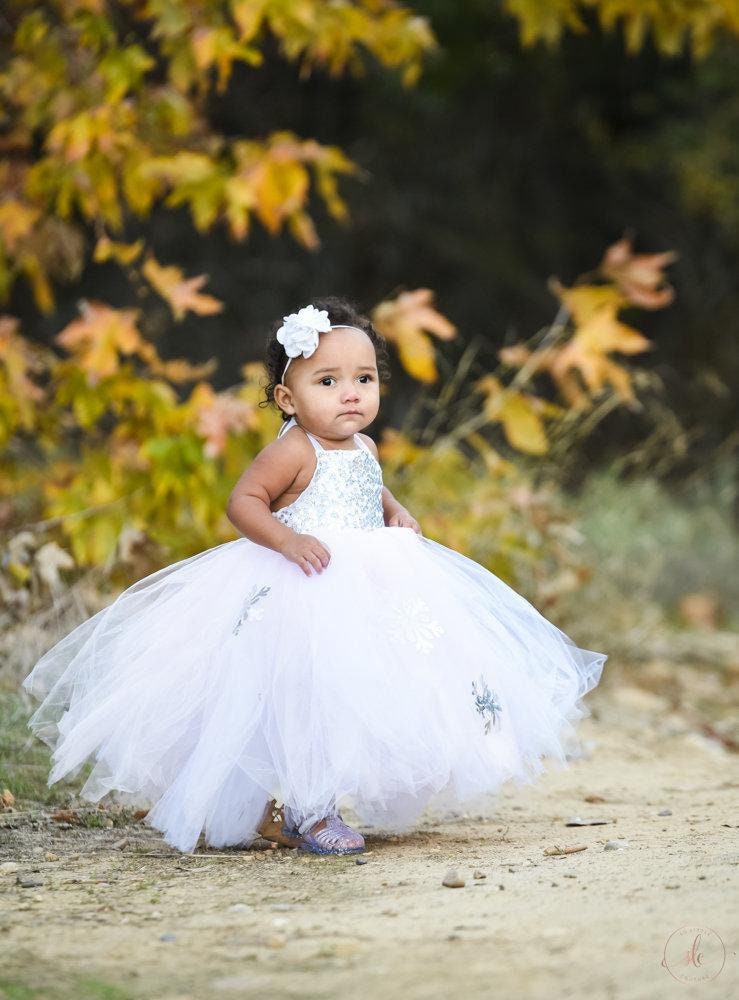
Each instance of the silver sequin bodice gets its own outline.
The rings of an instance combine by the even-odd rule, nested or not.
[[[280,521],[300,533],[314,533],[325,527],[371,529],[384,526],[382,498],[383,481],[380,465],[358,435],[354,436],[355,450],[324,449],[312,435],[308,435],[316,454],[316,467],[311,481],[294,502],[272,513]]]

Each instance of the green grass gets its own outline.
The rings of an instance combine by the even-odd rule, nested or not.
[[[56,805],[66,800],[78,783],[60,782],[50,788],[47,784],[50,762],[50,753],[48,747],[32,734],[26,723],[33,709],[25,696],[19,692],[0,690],[0,785],[11,790],[17,800],[25,800],[46,805]]]
[[[0,1000],[133,1000],[133,994],[121,987],[95,979],[87,978],[73,981],[57,982],[52,985],[42,985],[30,986],[17,979],[0,978]]]

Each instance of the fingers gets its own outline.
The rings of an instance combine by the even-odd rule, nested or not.
[[[304,573],[308,576],[312,575],[313,571],[321,573],[326,566],[328,566],[330,559],[330,551],[319,541],[315,539],[313,544],[301,558],[300,565]]]

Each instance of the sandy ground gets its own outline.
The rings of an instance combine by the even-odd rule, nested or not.
[[[738,963],[739,757],[705,736],[657,695],[622,683],[603,684],[587,701],[593,713],[578,729],[587,754],[562,771],[550,766],[536,785],[501,789],[494,820],[464,815],[437,820],[429,815],[415,833],[401,837],[368,837],[363,865],[354,857],[304,857],[285,849],[176,854],[142,824],[108,828],[64,827],[43,815],[13,813],[1,815],[0,934],[0,996],[8,998],[104,997],[173,1000],[231,997],[309,998],[351,996],[392,998],[505,997],[671,998],[684,996],[739,997]],[[555,857],[543,853],[553,846],[584,845],[587,850]],[[441,882],[452,867],[465,879],[464,887],[446,888]],[[609,820],[607,825],[566,827],[572,817]],[[623,846],[605,850],[607,840]]]

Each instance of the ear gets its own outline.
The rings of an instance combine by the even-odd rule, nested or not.
[[[293,403],[291,390],[286,386],[279,382],[274,388],[273,393],[274,399],[279,408],[291,416],[295,413],[295,408]]]

